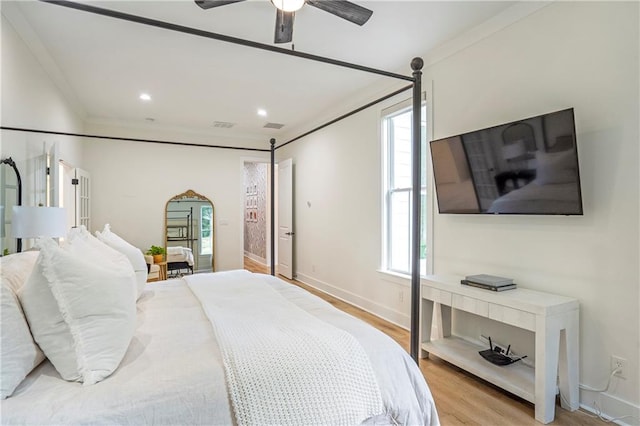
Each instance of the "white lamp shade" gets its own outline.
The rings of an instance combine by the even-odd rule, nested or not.
[[[305,0],[271,0],[275,7],[285,12],[294,12],[300,10],[305,3]]]
[[[503,146],[503,158],[507,160],[513,159],[521,157],[527,153],[524,138]]]
[[[12,225],[12,231],[15,238],[59,237],[65,236],[67,229],[67,220],[65,208],[47,207],[13,206]]]

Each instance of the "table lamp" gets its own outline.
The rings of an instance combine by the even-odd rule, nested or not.
[[[51,207],[13,206],[12,225],[12,231],[15,238],[62,237],[66,235],[67,229],[67,218],[65,208]]]

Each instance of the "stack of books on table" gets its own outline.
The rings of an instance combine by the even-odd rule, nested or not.
[[[517,287],[513,280],[514,279],[507,278],[484,274],[480,274],[478,275],[470,275],[465,277],[465,279],[461,280],[461,284],[476,287],[493,291],[502,291],[516,288]]]

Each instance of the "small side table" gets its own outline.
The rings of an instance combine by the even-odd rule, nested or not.
[[[166,280],[167,278],[167,262],[165,261],[161,261],[163,262],[158,262],[154,264],[159,265],[160,269],[159,276],[159,280]]]

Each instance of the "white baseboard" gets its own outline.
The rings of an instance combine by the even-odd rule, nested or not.
[[[262,265],[267,266],[267,262],[266,259],[263,258],[252,253],[245,251],[244,252],[244,256],[247,257],[252,260],[261,264]]]
[[[299,272],[296,272],[296,280],[301,282],[350,304],[355,306],[398,326],[408,331],[410,322],[410,317],[403,313],[388,308],[378,303],[331,285]]]
[[[607,420],[619,425],[640,425],[640,406],[606,393],[597,393],[581,390],[580,397],[581,402],[580,407]]]

